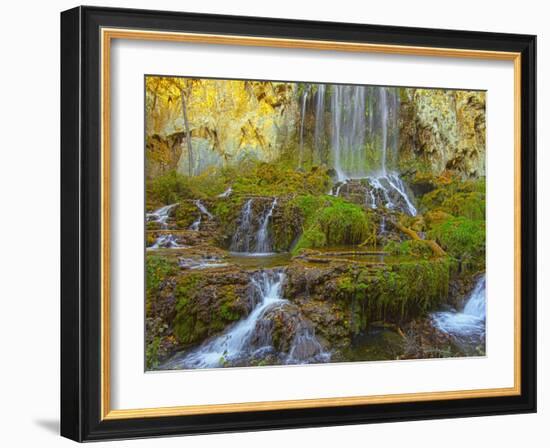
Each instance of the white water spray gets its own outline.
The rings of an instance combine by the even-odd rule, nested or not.
[[[484,275],[477,282],[462,311],[445,311],[433,313],[431,317],[435,327],[441,331],[455,337],[459,340],[480,340],[484,338],[485,334],[486,306],[486,280]]]

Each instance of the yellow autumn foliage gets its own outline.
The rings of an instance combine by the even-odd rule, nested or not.
[[[146,98],[146,131],[148,136],[157,135],[164,137],[180,132],[187,133],[183,105],[185,101],[189,131],[193,142],[200,139],[226,161],[238,158],[241,151],[252,151],[263,160],[271,160],[278,155],[282,140],[281,135],[288,136],[297,116],[296,104],[292,100],[296,93],[297,84],[258,81],[201,79],[153,76],[147,76],[145,80]],[[188,151],[186,140],[182,144],[184,151]]]

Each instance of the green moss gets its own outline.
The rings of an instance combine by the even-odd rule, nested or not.
[[[301,249],[361,243],[374,233],[376,225],[373,215],[357,205],[348,202],[341,198],[328,196],[317,197],[306,196],[295,199],[295,202],[302,212],[304,217],[304,231],[294,248],[293,253],[298,253]]]
[[[270,232],[272,247],[275,252],[288,252],[302,231],[302,227],[303,218],[301,212],[295,205],[292,199],[292,195],[277,197],[277,206],[274,210],[270,224]],[[269,197],[262,207],[265,209],[272,203]]]
[[[186,199],[196,198],[196,191],[193,189],[188,177],[182,175],[173,170],[163,175],[157,177],[146,184],[146,188],[147,204],[171,204]]]
[[[300,210],[305,226],[311,224],[312,218],[317,211],[321,208],[328,206],[331,204],[330,200],[328,196],[301,195],[294,198],[291,203]]]
[[[372,272],[368,267],[354,266],[338,279],[337,284],[338,297],[349,303],[351,325],[352,331],[356,333],[365,330],[369,324],[375,321],[386,321],[398,323],[423,315],[428,311],[436,308],[447,299],[449,280],[454,266],[452,260],[448,257],[429,260],[424,259],[407,262],[396,263]]]
[[[295,254],[299,253],[302,249],[314,248],[318,248],[325,247],[327,243],[326,237],[323,231],[322,231],[317,227],[311,227],[304,232],[293,249],[293,253]]]
[[[475,220],[480,220],[485,219],[485,179],[463,181],[455,178],[451,178],[446,183],[440,182],[439,187],[423,196],[420,201],[421,209],[425,211],[442,211],[457,216],[463,216]]]
[[[462,216],[474,220],[481,220],[485,219],[485,193],[476,192],[459,192],[444,200],[441,205],[440,209],[456,216]]]
[[[151,370],[155,369],[159,364],[158,355],[161,341],[160,337],[156,336],[146,347],[146,369]]]
[[[413,256],[426,259],[433,257],[433,252],[431,248],[427,242],[423,240],[405,240],[407,241],[399,242],[391,241],[384,247],[384,251],[392,255],[397,256]]]
[[[225,327],[227,323],[235,321],[241,318],[241,311],[235,306],[238,299],[233,286],[229,285],[224,288],[222,293],[224,297],[224,300],[220,306],[218,314],[218,319],[214,319],[218,322],[224,327]]]
[[[176,222],[177,229],[186,229],[199,217],[199,212],[196,206],[193,202],[189,201],[183,201],[173,210],[173,217]]]
[[[146,288],[147,296],[151,296],[158,292],[161,283],[176,272],[176,265],[167,259],[160,256],[151,255],[146,257]]]
[[[196,344],[209,336],[223,330],[226,326],[242,317],[242,308],[238,306],[238,296],[233,285],[226,285],[220,288],[215,295],[218,299],[216,304],[213,304],[202,295],[204,288],[208,288],[208,278],[201,273],[194,273],[180,277],[175,290],[176,304],[176,315],[174,321],[174,333],[180,343],[184,345]]]
[[[233,183],[233,189],[235,194],[258,196],[279,196],[287,194],[323,194],[333,185],[326,169],[318,167],[313,167],[308,171],[304,172],[288,167],[283,164],[269,163],[257,163],[242,173],[238,173]]]
[[[174,332],[179,341],[183,344],[190,344],[202,339],[206,336],[206,329],[204,323],[198,318],[194,301],[197,291],[203,280],[201,274],[191,274],[179,278],[175,291],[176,303],[176,315],[174,323]]]
[[[473,220],[462,217],[453,217],[434,225],[428,233],[428,237],[437,241],[447,253],[461,262],[466,268],[470,267],[474,269],[483,268],[485,261],[485,240],[486,236],[485,227],[485,222],[480,220]]]

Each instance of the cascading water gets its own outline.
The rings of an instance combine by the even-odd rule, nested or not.
[[[182,358],[169,361],[163,368],[205,368],[220,367],[227,363],[253,356],[255,352],[265,347],[252,344],[258,321],[269,309],[287,302],[282,297],[282,288],[285,277],[283,272],[279,270],[273,271],[262,271],[254,274],[251,279],[251,295],[259,299],[250,314],[221,335],[205,343]]]
[[[183,269],[195,270],[199,270],[213,268],[219,268],[227,266],[229,264],[218,257],[214,256],[208,256],[197,259],[193,258],[180,258],[178,261],[178,265]]]
[[[208,219],[213,219],[213,215],[208,211],[204,205],[200,200],[195,200],[194,202],[199,212],[198,218],[193,222],[189,228],[191,230],[196,231],[200,230],[200,228],[202,221],[202,215],[206,215]]]
[[[272,326],[269,321],[269,313],[278,309],[283,309],[289,302],[281,296],[285,279],[285,275],[282,269],[258,271],[252,275],[249,288],[249,294],[253,300],[254,306],[249,315],[232,326],[219,336],[207,341],[192,351],[183,354],[177,355],[163,365],[162,369],[201,368],[208,368],[221,367],[225,365],[249,365],[249,361],[262,358],[269,354],[279,357],[279,362],[288,364],[312,362],[328,362],[330,358],[330,353],[324,351],[311,326],[303,324],[298,326],[290,348],[288,354],[277,354],[272,345]]]
[[[146,213],[146,222],[154,222],[160,224],[161,229],[166,229],[168,226],[167,222],[170,216],[171,211],[179,204],[176,203],[164,206],[150,213]],[[178,243],[175,237],[171,234],[160,234],[157,238],[153,244],[147,249],[170,248],[177,248],[181,247]]]
[[[268,230],[269,221],[272,218],[273,212],[277,204],[277,197],[272,202],[266,214],[262,217],[259,229],[256,238],[256,253],[267,253],[271,252],[272,248],[270,237]]]
[[[385,87],[379,87],[379,105],[382,137],[381,138],[381,174],[382,176],[386,175],[387,146],[388,122],[388,117],[387,96]]]
[[[286,364],[302,364],[310,362],[329,362],[331,358],[331,353],[325,350],[315,335],[314,330],[311,325],[306,325],[302,324],[298,328],[293,339],[291,347],[288,354],[284,360]]]
[[[360,86],[333,85],[332,90],[331,104],[332,126],[332,136],[331,143],[333,167],[338,181],[342,182],[350,178],[365,177],[366,159],[366,153],[365,140],[367,128],[365,109],[366,109],[366,87]]]
[[[436,312],[431,315],[432,321],[435,327],[441,331],[452,336],[461,343],[476,344],[483,343],[485,336],[486,304],[486,279],[484,274],[477,282],[462,311],[446,311]]]
[[[233,191],[232,187],[228,187],[225,191],[217,196],[219,198],[225,198],[229,197],[232,193]]]
[[[332,112],[332,145],[333,167],[336,173],[337,180],[340,182],[345,181],[346,177],[341,167],[340,160],[340,136],[341,116],[342,118],[340,95],[341,86],[333,86],[332,101],[331,100]]]
[[[325,99],[325,94],[326,86],[323,84],[319,84],[317,87],[316,99],[315,114],[314,144],[315,148],[315,153],[318,155],[319,161],[322,160],[321,153],[321,149],[322,135],[324,131],[324,117],[325,113],[324,109]]]
[[[331,108],[333,130],[331,143],[333,167],[336,173],[337,186],[332,190],[331,194],[338,196],[342,190],[342,186],[359,179],[366,179],[368,184],[364,187],[366,204],[373,208],[383,206],[389,209],[399,210],[412,216],[418,214],[411,194],[397,172],[388,170],[391,161],[395,165],[398,154],[398,143],[399,125],[398,121],[399,103],[397,89],[385,87],[341,86],[333,86]],[[366,140],[368,134],[372,144],[379,143],[380,166],[377,170],[370,169],[370,174],[366,174],[367,159]]]
[[[150,213],[146,213],[146,222],[155,222],[160,224],[162,229],[167,227],[167,221],[170,216],[171,210],[179,204],[176,203],[164,206]]]
[[[248,199],[242,207],[236,231],[232,239],[230,250],[234,252],[240,252],[249,253],[251,248],[251,240],[253,235],[252,218],[252,209],[253,199]]]
[[[269,205],[262,210],[261,214],[255,215],[253,205],[255,199],[250,199],[246,201],[242,208],[236,232],[233,236],[230,248],[232,252],[254,255],[268,255],[272,253],[272,244],[269,229],[269,225],[274,211],[277,205],[277,198],[274,198]]]
[[[304,140],[304,131],[306,115],[306,108],[308,93],[306,89],[302,96],[301,114],[301,118],[300,141],[299,165],[301,168],[303,163]]]
[[[213,215],[211,214],[200,200],[197,200],[196,199],[195,204],[201,213],[206,215],[208,218],[209,219],[213,219]]]
[[[168,248],[178,248],[182,247],[177,241],[175,237],[171,234],[166,234],[164,235],[160,235],[149,249]]]

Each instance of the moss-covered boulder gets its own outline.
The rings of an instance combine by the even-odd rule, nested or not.
[[[302,234],[293,249],[293,253],[297,254],[304,249],[362,243],[369,239],[376,241],[377,221],[373,213],[362,208],[339,197],[325,196],[300,196],[295,199],[295,204],[301,211],[303,217],[304,229]]]
[[[287,283],[285,287],[285,297],[289,297],[299,308],[303,315],[314,324],[316,333],[328,341],[336,349],[348,346],[354,335],[367,330],[373,322],[385,322],[399,325],[416,317],[424,316],[428,311],[436,309],[443,303],[447,303],[449,283],[455,269],[454,263],[449,257],[435,258],[405,258],[401,261],[386,264],[352,263],[336,261],[326,265],[314,265],[298,261],[293,262],[287,269]]]
[[[215,270],[209,268],[208,272],[202,271],[184,271],[177,277],[174,291],[175,301],[174,333],[178,341],[184,346],[192,345],[202,341],[206,338],[222,331],[227,325],[238,320],[249,312],[251,308],[247,292],[249,284],[247,272],[231,267]]]
[[[428,237],[437,241],[440,246],[451,256],[460,261],[460,268],[474,271],[485,268],[485,244],[486,236],[485,221],[481,220],[474,220],[463,217],[451,217],[441,222],[433,225],[431,229],[428,233]]]
[[[188,270],[180,268],[176,257],[161,256],[154,254],[147,254],[146,262],[146,366],[153,369],[174,352],[199,343],[209,337],[222,331],[229,325],[247,315],[253,306],[251,302],[249,273],[232,266],[227,266],[205,270]]]

